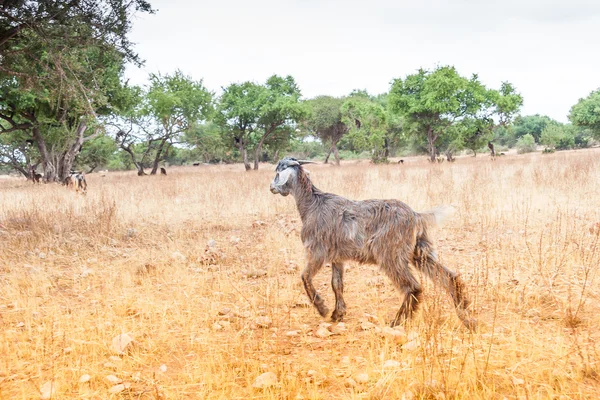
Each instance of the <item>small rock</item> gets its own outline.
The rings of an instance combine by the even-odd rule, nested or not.
[[[395,369],[400,367],[401,365],[401,363],[395,360],[388,360],[384,363],[383,368],[386,369]]]
[[[320,338],[325,338],[330,336],[333,335],[328,329],[322,326],[318,328],[315,334],[315,336],[319,337]]]
[[[116,353],[120,355],[125,354],[129,350],[132,345],[134,341],[132,337],[126,333],[116,336],[112,341],[112,345],[113,349]]]
[[[340,322],[335,325],[331,327],[330,328],[329,330],[334,334],[342,334],[346,332],[347,330],[345,323],[341,322]]]
[[[286,336],[291,337],[297,336],[299,335],[299,331],[297,330],[292,330],[294,331],[290,331],[286,332]]]
[[[22,322],[17,323],[16,327],[18,328],[22,328],[25,327],[25,323],[21,321]]]
[[[119,384],[112,387],[108,390],[109,393],[114,394],[120,393],[124,391],[130,387],[130,385],[129,383],[125,383],[123,384]]]
[[[85,383],[90,381],[91,380],[91,376],[88,374],[83,374],[79,379],[79,383]]]
[[[355,376],[355,378],[356,382],[362,384],[367,383],[369,380],[369,375],[366,373],[360,373]]]
[[[415,339],[413,339],[403,344],[402,347],[405,350],[411,351],[416,350],[419,346],[419,341]]]
[[[398,344],[403,344],[407,342],[407,337],[405,332],[389,327],[384,327],[381,332],[382,336],[393,341]]]
[[[51,381],[47,381],[40,387],[41,399],[50,399],[56,394],[57,390],[57,386],[56,382]]]
[[[229,308],[225,308],[221,309],[218,313],[219,316],[225,316],[231,313],[231,309]]]
[[[214,330],[222,330],[223,328],[223,326],[217,322],[216,322],[210,327]]]
[[[174,260],[181,261],[186,261],[187,257],[181,253],[177,251],[176,251],[171,254],[171,258]]]
[[[69,354],[74,350],[71,347],[67,347],[63,349],[63,353],[65,354]]]
[[[167,366],[164,364],[163,364],[159,367],[159,371],[163,373],[165,373],[167,370]]]
[[[349,365],[351,361],[349,356],[343,356],[340,361],[342,363],[340,364]]]
[[[41,251],[38,255],[40,259],[45,259],[46,257],[46,253],[42,252]]]
[[[254,322],[255,322],[256,325],[261,328],[266,328],[264,329],[271,327],[272,323],[272,319],[267,316],[260,316],[262,317],[257,317]]]
[[[130,239],[137,237],[138,231],[134,228],[130,228],[127,231],[126,236],[129,240]]]
[[[114,375],[108,375],[104,378],[108,381],[113,384],[117,384],[122,382],[122,380]]]
[[[272,372],[267,372],[258,376],[254,382],[252,386],[255,388],[261,389],[276,386],[277,384],[277,376]]]
[[[214,248],[216,245],[216,241],[213,239],[212,239],[207,242],[207,246],[210,248]]]
[[[95,271],[92,269],[87,267],[83,267],[85,268],[82,268],[82,272],[81,272],[80,276],[85,278],[86,277],[90,276],[95,274]]]
[[[370,330],[376,328],[375,324],[372,323],[368,321],[363,321],[361,324],[361,329],[365,331],[368,330]]]
[[[307,372],[307,376],[312,377],[316,376],[317,375],[317,371],[315,370],[308,370]]]
[[[512,377],[512,381],[515,386],[523,385],[525,382],[524,380],[520,378]]]
[[[240,243],[241,239],[238,237],[233,236],[230,238],[230,242],[235,245]]]

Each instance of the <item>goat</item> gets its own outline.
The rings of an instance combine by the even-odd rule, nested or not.
[[[69,188],[74,188],[77,193],[86,194],[87,192],[87,183],[85,179],[85,175],[81,171],[79,172],[71,171],[71,174],[65,179],[64,184]]]
[[[416,311],[422,295],[421,285],[411,272],[410,263],[437,283],[441,283],[453,299],[459,318],[468,329],[475,329],[477,322],[471,318],[468,310],[469,300],[465,297],[463,285],[458,275],[441,264],[429,235],[429,229],[440,221],[449,211],[449,207],[442,207],[429,212],[418,213],[399,200],[374,200],[354,201],[334,194],[322,192],[314,186],[302,167],[307,162],[285,157],[277,164],[275,177],[270,186],[271,193],[283,195],[293,194],[302,222],[301,239],[306,251],[307,263],[301,277],[307,295],[322,317],[328,314],[328,308],[313,286],[312,279],[326,263],[332,266],[332,286],[336,301],[331,318],[334,322],[341,321],[346,312],[343,290],[344,263],[352,260],[362,263],[377,264],[405,297],[400,308],[391,324],[392,327],[411,318]]]

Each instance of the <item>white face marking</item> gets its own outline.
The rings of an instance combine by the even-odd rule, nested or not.
[[[284,187],[290,178],[295,175],[295,168],[287,168],[277,173],[271,185],[272,191],[273,193],[277,193],[281,194],[285,196],[285,195],[289,194],[289,191],[285,190]],[[275,189],[275,191],[272,190]]]

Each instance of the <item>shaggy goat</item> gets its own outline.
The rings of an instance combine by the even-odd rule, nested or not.
[[[434,246],[428,234],[429,228],[437,223],[448,212],[448,208],[441,208],[427,213],[417,213],[404,203],[397,200],[375,200],[353,201],[334,194],[322,192],[313,185],[301,165],[307,162],[287,157],[278,163],[275,177],[270,186],[271,193],[286,196],[291,193],[295,199],[302,222],[301,238],[307,254],[307,264],[302,274],[302,282],[309,298],[323,318],[328,314],[328,309],[314,287],[312,281],[317,272],[326,264],[332,264],[332,286],[336,301],[335,308],[331,316],[332,321],[340,321],[346,313],[343,291],[344,262],[354,260],[363,263],[377,264],[391,280],[396,288],[406,296],[391,325],[395,326],[406,319],[410,319],[418,307],[422,294],[421,284],[411,272],[409,263],[438,283],[442,284],[452,297],[459,317],[468,329],[476,328],[476,321],[471,319],[467,309],[469,302],[463,292],[463,286],[457,274],[439,263]]]
[[[77,172],[71,171],[71,173],[65,180],[64,184],[69,188],[73,187],[77,193],[87,194],[87,183],[83,172]]]

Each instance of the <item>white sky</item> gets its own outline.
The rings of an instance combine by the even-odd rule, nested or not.
[[[263,82],[272,74],[293,75],[306,98],[324,94],[342,96],[357,88],[376,94],[388,91],[391,80],[414,72],[421,67],[430,69],[439,64],[455,65],[462,76],[477,73],[488,87],[499,88],[501,82],[506,80],[514,84],[524,97],[523,114],[544,114],[564,122],[572,105],[600,86],[600,0],[487,0],[409,1],[375,0],[363,1],[345,0],[222,0],[218,1],[166,0],[150,0],[158,12],[154,15],[137,15],[131,36],[139,55],[147,61],[142,69],[129,67],[125,75],[133,84],[145,84],[150,72],[170,73],[178,69],[196,79],[203,79],[206,87],[218,94],[228,83],[247,81]]]

